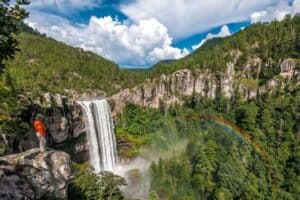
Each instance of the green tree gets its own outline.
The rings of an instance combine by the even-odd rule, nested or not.
[[[68,189],[69,199],[74,199],[91,200],[89,199],[98,200],[119,200],[124,199],[122,192],[120,191],[120,187],[126,185],[126,182],[124,178],[120,177],[109,172],[104,171],[97,175],[90,173],[91,172],[78,171],[72,181]]]
[[[28,16],[29,13],[23,8],[20,6],[24,5],[28,5],[30,3],[29,0],[16,0],[16,3],[13,5],[10,4],[10,0],[0,0],[0,28],[1,26],[0,33],[0,71],[4,66],[3,61],[8,59],[9,58],[13,58],[14,55],[16,50],[18,50],[17,46],[18,42],[17,41],[14,37],[14,34],[18,34],[19,32],[19,23]]]
[[[149,196],[148,200],[159,200],[159,196],[158,195],[155,191],[151,191],[149,194]]]
[[[232,196],[231,192],[227,188],[221,187],[219,188],[215,191],[214,198],[216,200],[229,200],[233,199]]]
[[[236,115],[237,115],[238,122],[240,126],[243,130],[250,131],[256,130],[255,129],[256,125],[256,121],[258,112],[258,108],[254,102],[250,102],[252,103],[246,103],[241,106],[237,111]]]
[[[124,199],[123,195],[120,189],[120,187],[127,185],[126,180],[122,177],[116,175],[110,172],[103,171],[98,175],[100,179],[100,187],[102,191],[102,193],[103,199],[108,200],[119,200]]]

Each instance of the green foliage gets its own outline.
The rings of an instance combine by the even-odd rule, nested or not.
[[[152,191],[149,193],[149,197],[148,200],[159,200],[159,198],[156,192]]]
[[[70,198],[75,199],[103,199],[102,196],[102,191],[98,188],[100,188],[100,185],[96,176],[90,173],[84,173],[76,176],[69,187],[69,192]]]
[[[169,145],[174,144],[177,140],[177,138],[173,136],[176,131],[174,119],[166,115],[163,115],[161,110],[154,109],[150,108],[145,109],[139,106],[129,103],[125,108],[122,114],[118,118],[116,132],[118,143],[124,143],[129,144],[129,148],[123,148],[119,149],[119,155],[126,157],[133,157],[141,153],[138,149],[143,146],[151,145],[155,148],[161,148],[167,149]]]
[[[249,103],[245,102],[247,103],[241,105],[240,107],[236,112],[236,116],[238,120],[238,123],[243,130],[249,131],[253,131],[255,127],[256,123],[257,116],[258,110],[257,106],[253,102]]]
[[[109,172],[100,172],[100,174],[96,175],[87,171],[87,169],[80,169],[80,166],[77,166],[76,174],[68,188],[69,199],[73,199],[90,200],[90,199],[97,200],[120,200],[124,199],[123,195],[119,188],[127,184],[124,178],[120,177]]]
[[[0,62],[0,133],[12,133],[16,135],[21,134],[27,130],[27,125],[23,123],[19,115],[22,111],[22,107],[18,101],[16,90],[16,84],[13,78],[8,74],[3,75],[4,61],[14,57],[16,51],[19,50],[17,46],[18,42],[14,36],[14,35],[19,34],[20,30],[19,23],[28,16],[28,13],[20,6],[29,4],[29,0],[17,0],[14,5],[11,5],[10,0],[0,0]]]
[[[24,110],[29,109],[22,102],[22,98],[35,99],[47,92],[57,93],[71,95],[74,91],[79,94],[92,92],[105,93],[108,95],[112,94],[123,88],[131,87],[143,80],[144,75],[140,73],[131,72],[127,70],[120,69],[117,65],[93,53],[84,51],[78,48],[73,48],[37,33],[22,23],[18,23],[18,27],[25,32],[14,37],[19,44],[20,51],[16,53],[15,58],[4,62],[6,67],[3,71],[0,77],[0,133],[21,135],[28,130],[28,124],[25,124],[22,119],[22,114]]]
[[[272,199],[296,199],[299,195],[299,178],[300,172],[297,167],[299,163],[299,140],[294,140],[297,135],[298,127],[296,119],[299,113],[299,90],[289,94],[279,91],[268,93],[255,100],[243,102],[239,104],[222,97],[214,100],[209,100],[197,95],[185,98],[184,106],[174,105],[162,113],[160,109],[145,109],[131,104],[125,110],[121,118],[122,130],[128,130],[127,134],[133,137],[141,133],[126,128],[133,126],[141,126],[142,134],[150,138],[149,142],[151,145],[160,144],[155,149],[167,148],[174,152],[167,156],[160,154],[163,159],[151,164],[151,190],[153,195],[157,194],[160,199]],[[221,117],[233,122],[254,139],[270,160],[266,161],[264,157],[256,149],[255,145],[242,138],[239,134],[229,128],[212,122],[190,120],[194,117],[201,116]],[[188,143],[185,150],[179,151],[174,143],[168,143],[174,138],[187,139]],[[150,127],[137,119],[142,119],[149,124],[155,123]],[[158,122],[161,126],[155,126]]]
[[[21,114],[25,108],[24,107],[20,102],[18,98],[19,98],[16,94],[16,86],[14,80],[7,74],[2,74],[0,77],[0,133],[8,133],[16,135],[21,135],[29,129],[28,124],[24,123],[24,122],[21,117]]]
[[[184,99],[184,105],[173,105],[167,109],[161,101],[160,109],[142,108],[130,103],[118,120],[117,133],[118,140],[128,142],[131,146],[130,150],[122,154],[130,157],[138,154],[139,146],[148,145],[155,149],[165,149],[168,155],[151,165],[152,177],[150,199],[172,199],[177,200],[210,199],[297,199],[300,194],[299,175],[300,154],[299,149],[299,89],[289,93],[283,89],[262,95],[253,101],[241,102],[237,91],[235,100],[226,99],[219,92],[215,100],[209,100],[195,94]],[[6,33],[9,39],[1,40],[0,62],[11,57],[16,49],[16,41],[20,42],[20,50],[13,59],[5,62],[6,67],[0,78],[0,132],[23,133],[27,127],[22,122],[21,114],[24,109],[19,95],[25,95],[33,98],[38,97],[45,92],[60,93],[68,93],[67,89],[79,92],[102,91],[109,95],[123,88],[135,86],[143,81],[146,74],[152,77],[165,73],[173,72],[184,67],[194,70],[209,69],[218,76],[222,75],[228,62],[236,59],[236,66],[243,68],[250,58],[258,57],[264,61],[261,72],[254,76],[238,80],[249,87],[256,87],[279,73],[279,61],[286,58],[299,59],[300,39],[300,16],[292,18],[288,17],[282,22],[273,22],[269,24],[257,24],[231,37],[223,39],[216,39],[207,43],[194,53],[178,61],[161,62],[149,72],[135,72],[119,69],[117,65],[94,54],[78,48],[72,48],[64,44],[36,33],[25,26],[22,30],[26,31],[12,39],[11,35],[17,28],[17,20],[7,22],[13,27],[12,32]],[[123,199],[119,187],[125,184],[125,180],[105,171],[97,177],[85,169],[78,169],[69,189],[69,199]],[[214,123],[189,120],[194,116],[222,117],[235,123],[252,137],[270,159],[268,163],[256,152],[252,145],[240,138],[231,130]],[[178,140],[189,142],[183,151],[175,145]],[[2,0],[0,9],[8,12],[7,1]],[[273,172],[270,178],[269,166]],[[6,44],[9,51],[3,50]]]
[[[262,84],[280,72],[279,63],[282,59],[289,58],[294,58],[299,59],[300,45],[300,16],[296,16],[294,17],[288,16],[281,22],[276,21],[269,23],[258,23],[230,37],[220,39],[216,38],[208,42],[194,52],[186,57],[179,60],[166,63],[159,63],[153,67],[151,71],[149,72],[151,77],[156,77],[160,74],[165,73],[167,74],[183,68],[187,68],[192,70],[207,69],[216,74],[224,73],[228,61],[236,63],[237,68],[242,69],[246,64],[250,58],[259,57],[263,62],[262,69],[258,75],[260,79],[260,84]]]
[[[62,94],[71,89],[76,91],[79,93],[91,91],[98,91],[107,93],[109,95],[115,93],[121,88],[132,87],[143,79],[143,75],[140,73],[136,73],[121,69],[115,64],[93,53],[84,51],[78,48],[73,48],[49,38],[35,34],[21,33],[17,38],[19,42],[19,47],[21,51],[16,54],[15,59],[9,60],[6,64],[7,68],[6,73],[8,73],[16,83],[16,85],[22,93],[30,93],[34,98],[46,92],[58,93]]]
[[[154,109],[147,109],[147,111],[144,110],[140,107],[130,103],[126,107],[123,113],[122,114],[122,118],[121,125],[122,123],[125,127],[126,125],[126,130],[129,134],[134,135],[144,135],[148,133],[151,133],[158,129],[162,125],[162,121],[161,119],[162,117],[158,111]]]
[[[29,4],[29,0],[17,0],[14,6],[10,5],[10,0],[0,0],[0,28],[1,26],[0,33],[0,71],[4,67],[3,62],[3,61],[13,57],[16,51],[18,50],[17,45],[18,44],[17,40],[13,37],[14,35],[19,33],[19,29],[18,24],[24,19],[28,16],[28,14],[25,9],[20,6]]]
[[[230,190],[227,189],[223,187],[219,188],[216,190],[214,199],[217,200],[230,200],[232,199],[232,195],[230,191]]]

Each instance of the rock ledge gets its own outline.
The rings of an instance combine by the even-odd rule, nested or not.
[[[69,155],[60,151],[48,150],[44,152],[40,152],[39,149],[31,149],[31,150],[17,154],[8,155],[4,157],[0,157],[0,199],[12,199],[16,200],[21,199],[38,199],[42,197],[51,198],[67,199],[67,187],[72,175],[72,168]]]

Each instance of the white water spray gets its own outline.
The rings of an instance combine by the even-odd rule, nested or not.
[[[111,110],[109,105],[106,99],[99,100],[79,101],[78,102],[83,109],[85,117],[85,122],[87,129],[87,136],[89,147],[90,159],[90,163],[96,173],[104,170],[107,171],[114,171],[117,165],[118,160],[116,146],[116,140],[115,138],[113,121],[111,115]]]
[[[104,99],[100,100],[92,100],[78,101],[77,103],[81,106],[84,113],[85,123],[87,134],[87,138],[89,146],[90,164],[96,174],[102,171],[110,171],[120,176],[124,177],[127,181],[128,185],[122,188],[121,188],[125,195],[126,196],[135,199],[147,199],[148,192],[150,187],[150,181],[148,171],[151,162],[141,158],[138,158],[127,164],[123,164],[118,163],[118,159],[116,147],[116,141],[114,131],[114,126],[111,114],[111,110],[107,100]]]

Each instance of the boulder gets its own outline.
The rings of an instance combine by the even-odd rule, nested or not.
[[[72,175],[72,168],[69,155],[64,152],[59,151],[49,150],[42,152],[38,149],[32,149],[22,153],[9,155],[4,157],[0,157],[0,199],[37,199],[41,198],[56,199],[67,199],[67,187]]]

